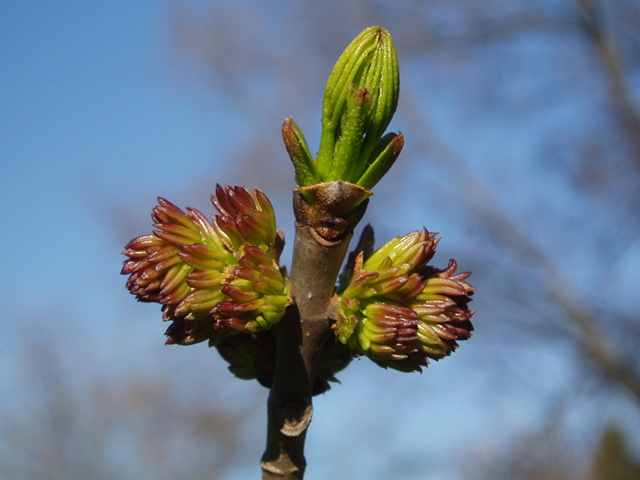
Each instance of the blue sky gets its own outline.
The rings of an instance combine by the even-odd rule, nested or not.
[[[4,185],[0,194],[5,207],[1,214],[6,229],[11,224],[11,235],[2,235],[3,250],[16,252],[2,257],[0,269],[12,273],[2,288],[2,294],[10,298],[30,296],[30,307],[45,306],[56,300],[95,301],[99,289],[90,289],[88,283],[74,281],[95,272],[94,263],[105,265],[105,258],[93,254],[96,246],[107,246],[111,219],[103,218],[105,205],[122,196],[156,199],[146,188],[155,184],[159,191],[179,190],[198,169],[212,169],[211,151],[215,141],[214,130],[224,134],[225,125],[211,113],[193,107],[184,92],[172,85],[167,70],[165,42],[167,11],[157,2],[3,2],[0,29],[1,93],[0,128],[1,168]],[[7,302],[16,314],[24,307]]]
[[[0,247],[7,253],[0,260],[1,281],[0,294],[5,313],[0,321],[10,340],[0,352],[1,370],[16,375],[15,343],[36,318],[73,345],[90,340],[90,348],[79,353],[89,362],[113,362],[113,349],[109,344],[121,329],[145,325],[140,312],[157,315],[156,309],[141,309],[126,292],[120,272],[123,239],[114,207],[139,202],[145,207],[130,217],[146,221],[159,191],[168,196],[187,187],[195,172],[216,170],[212,155],[218,136],[226,134],[231,123],[214,116],[215,104],[204,110],[195,104],[186,92],[173,84],[167,66],[167,8],[160,2],[3,2],[0,8],[0,171],[3,180]],[[156,341],[162,343],[162,323],[158,323]],[[66,317],[79,319],[80,325],[68,325]],[[134,348],[129,353],[141,357]]]
[[[213,351],[161,347],[163,327],[156,308],[135,303],[124,289],[124,278],[119,275],[123,239],[114,208],[124,205],[140,205],[139,212],[121,212],[125,222],[147,220],[158,193],[171,200],[202,176],[210,176],[211,185],[226,181],[216,175],[224,170],[225,139],[234,138],[242,124],[240,119],[217,114],[225,107],[224,92],[180,84],[171,68],[168,23],[171,4],[153,1],[67,2],[1,2],[0,7],[0,191],[2,234],[0,238],[0,297],[4,310],[0,325],[10,340],[0,352],[0,375],[19,383],[12,343],[30,327],[27,319],[35,317],[71,345],[86,344],[70,352],[71,361],[87,361],[117,375],[135,367],[158,373],[157,358],[173,362],[207,358]],[[482,351],[471,342],[459,352],[423,375],[399,376],[359,361],[339,376],[349,388],[338,386],[315,402],[317,413],[353,425],[357,416],[374,421],[378,399],[383,406],[395,402],[396,389],[419,393],[401,396],[397,414],[403,428],[384,433],[394,439],[396,454],[419,455],[425,430],[445,431],[448,420],[438,408],[420,410],[420,416],[411,415],[411,409],[428,397],[431,404],[456,405],[468,439],[484,439],[488,428],[516,429],[543,416],[540,406],[515,395],[502,397],[492,414],[480,419],[470,407],[490,411],[496,396],[480,379],[470,379],[444,392],[440,386],[450,376],[470,374],[463,363]],[[341,422],[314,420],[308,440],[311,449],[309,478],[323,478],[322,454],[342,455],[346,465],[353,461],[353,478],[369,478],[384,467],[384,459],[366,463],[379,444],[368,438],[373,428],[360,422],[355,430],[341,435]],[[481,161],[487,157],[503,126],[496,125],[490,137],[457,139],[464,154],[476,150],[472,161]],[[551,391],[567,372],[561,355],[533,350],[523,361],[539,362],[538,354],[546,356],[542,364],[558,369],[547,388]],[[439,456],[451,455],[450,447],[458,442],[454,431],[440,444],[432,442]],[[429,106],[441,120],[458,121],[445,102]],[[67,315],[83,322],[68,329],[55,323]],[[364,438],[364,446],[352,456],[346,451],[350,443]],[[579,199],[560,198],[549,193],[550,202],[575,204]],[[532,182],[510,188],[526,192],[538,189]],[[531,174],[524,165],[511,165],[522,177]],[[410,211],[389,222],[392,226],[412,216]],[[245,383],[239,388],[251,395],[259,390]],[[448,245],[459,243],[465,232],[456,232]],[[524,192],[507,209],[529,200]],[[446,469],[432,480],[454,478]],[[506,146],[517,151],[527,147],[514,141]],[[224,371],[223,361],[215,361],[216,372]],[[546,373],[534,371],[532,382]],[[422,225],[403,227],[403,234]],[[589,258],[579,260],[588,268]],[[261,435],[257,455],[263,448]],[[328,445],[327,437],[338,438]],[[502,171],[495,163],[493,173]],[[445,126],[443,135],[452,134]]]

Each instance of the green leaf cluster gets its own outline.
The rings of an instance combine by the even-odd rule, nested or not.
[[[404,135],[392,133],[384,134],[397,108],[399,92],[399,68],[395,49],[389,32],[382,27],[374,26],[363,31],[350,43],[338,60],[332,71],[326,86],[323,105],[321,142],[317,158],[312,157],[302,131],[292,119],[285,120],[282,128],[285,145],[295,167],[297,184],[301,187],[339,180],[346,181],[370,189],[378,182],[396,160],[404,143]]]

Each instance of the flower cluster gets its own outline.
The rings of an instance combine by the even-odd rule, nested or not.
[[[220,213],[209,221],[201,212],[190,208],[185,212],[166,200],[159,198],[159,205],[154,208],[152,216],[156,230],[152,234],[139,237],[126,244],[124,254],[129,258],[124,263],[121,273],[129,276],[126,286],[140,301],[161,303],[164,320],[173,322],[166,332],[168,344],[190,345],[206,340],[215,345],[231,334],[246,330],[253,332],[268,329],[282,318],[286,307],[290,303],[288,281],[282,276],[277,263],[284,243],[276,227],[274,210],[267,197],[257,188],[252,195],[245,187],[218,187],[211,201]]]
[[[381,366],[404,371],[419,371],[428,364],[428,358],[439,359],[451,353],[457,346],[456,340],[463,340],[469,338],[473,329],[470,319],[474,312],[468,309],[467,305],[474,290],[466,281],[470,273],[455,273],[458,264],[452,259],[446,269],[441,270],[425,265],[433,257],[439,239],[433,234],[424,229],[392,240],[365,260],[363,252],[356,257],[350,282],[339,297],[339,312],[334,328],[340,342],[348,345],[359,354],[365,354]]]

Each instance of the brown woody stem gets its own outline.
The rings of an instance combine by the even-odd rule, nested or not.
[[[312,396],[317,364],[325,344],[332,333],[331,326],[338,305],[333,301],[335,283],[355,227],[364,212],[370,192],[354,185],[343,182],[332,182],[311,187],[316,201],[313,205],[308,204],[298,189],[294,193],[294,206],[297,220],[292,264],[290,276],[291,290],[294,301],[281,321],[274,326],[277,353],[275,375],[268,402],[268,423],[267,446],[261,463],[264,480],[299,480],[303,478],[306,463],[304,457],[304,444],[307,428],[313,415]]]

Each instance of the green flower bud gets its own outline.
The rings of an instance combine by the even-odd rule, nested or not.
[[[399,72],[397,58],[391,37],[386,29],[376,26],[367,29],[357,36],[345,50],[334,67],[326,85],[322,117],[323,127],[320,147],[316,164],[320,176],[323,181],[332,181],[340,179],[356,184],[364,172],[378,156],[373,157],[373,153],[392,118],[397,106],[399,91]]]
[[[426,267],[421,273],[424,279],[421,292],[408,302],[409,306],[418,316],[419,321],[418,332],[418,340],[414,344],[424,355],[436,360],[448,355],[458,347],[456,340],[464,340],[470,338],[473,327],[470,320],[474,312],[468,309],[467,305],[471,300],[474,288],[465,281],[471,273],[463,273],[455,274],[457,267],[456,261],[451,259],[448,267],[442,271],[431,267]]]
[[[365,261],[372,256],[374,245],[374,231],[370,224],[367,224],[363,230],[355,249],[349,254],[348,259],[343,270],[338,279],[338,293],[340,294],[348,287],[350,282],[353,277],[356,266],[356,262],[362,252],[362,259]]]
[[[340,341],[356,348],[357,340],[353,333],[357,326],[363,327],[368,305],[378,303],[384,303],[401,306],[410,298],[417,294],[421,279],[415,271],[424,265],[433,256],[438,240],[424,228],[422,232],[415,232],[392,240],[371,255],[365,263],[363,253],[357,256],[353,266],[346,265],[353,271],[349,285],[339,297],[339,311],[337,321],[334,327]],[[373,236],[365,229],[367,236]]]
[[[399,92],[399,73],[397,57],[389,31],[376,25],[365,30],[353,40],[340,57],[333,69],[326,85],[323,104],[321,141],[317,159],[313,160],[301,131],[292,119],[285,120],[282,129],[284,142],[296,170],[296,182],[300,188],[340,180],[370,188],[376,184],[394,163],[404,144],[403,136],[394,134],[382,137],[396,110]]]
[[[276,349],[275,339],[271,331],[261,331],[257,333],[246,333],[228,336],[215,346],[219,353],[229,364],[228,370],[238,378],[246,380],[256,379],[264,388],[272,388],[275,371]],[[330,389],[330,382],[339,382],[335,377],[336,373],[346,368],[353,358],[348,347],[332,338],[326,342],[319,359],[312,391],[314,396],[325,392]]]
[[[333,327],[339,341],[349,346],[357,353],[368,356],[380,366],[405,371],[420,371],[422,367],[428,365],[428,358],[439,359],[451,353],[457,346],[456,340],[463,340],[469,338],[473,329],[470,319],[473,314],[467,307],[474,288],[464,281],[470,274],[466,273],[454,275],[457,266],[453,259],[446,270],[438,270],[425,264],[433,257],[438,240],[434,235],[424,229],[392,240],[375,252],[365,261],[362,253],[358,254],[353,265],[347,267],[353,273],[349,284],[339,297],[337,320]]]
[[[238,378],[246,380],[256,379],[264,388],[271,388],[275,370],[275,363],[276,353],[275,340],[269,331],[263,331],[256,334],[247,333],[239,335],[232,335],[222,340],[216,347],[221,356],[230,364],[228,370]]]

